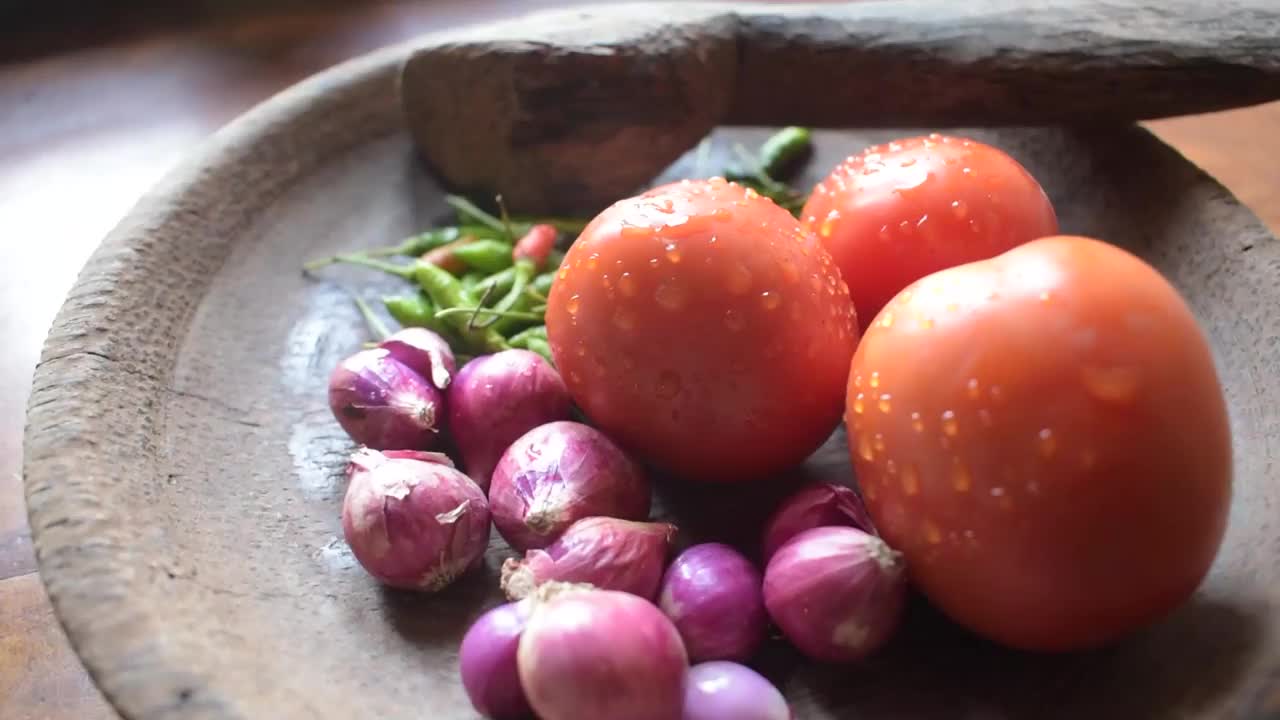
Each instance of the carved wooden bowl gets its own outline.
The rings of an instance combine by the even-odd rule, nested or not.
[[[73,644],[107,696],[128,719],[474,718],[456,672],[456,647],[469,621],[500,600],[495,570],[510,552],[496,535],[484,568],[436,597],[386,591],[357,567],[340,539],[339,511],[348,441],[329,415],[324,389],[329,368],[363,340],[363,328],[346,291],[380,282],[359,271],[305,278],[298,267],[313,256],[394,241],[428,224],[444,210],[441,187],[414,150],[400,101],[398,76],[411,45],[352,61],[287,91],[226,128],[139,204],[90,260],[51,330],[30,399],[25,461],[27,495],[42,577]],[[1280,244],[1224,189],[1152,136],[1130,124],[1085,130],[1044,127],[948,128],[1002,146],[1042,180],[1066,231],[1098,236],[1130,248],[1154,264],[1184,293],[1212,341],[1233,419],[1236,479],[1228,534],[1212,572],[1192,600],[1166,620],[1102,651],[1045,657],[1004,650],[968,636],[916,601],[896,642],[864,665],[840,667],[806,663],[779,642],[766,649],[761,666],[786,691],[799,718],[1258,718],[1280,713],[1280,483],[1274,447],[1280,432]],[[733,527],[717,527],[704,488],[668,487],[661,498],[690,538],[749,539],[757,505],[783,489],[774,482],[743,490]],[[820,132],[808,184],[847,153],[906,131]],[[838,435],[808,463],[806,473],[849,479],[843,437]],[[715,132],[718,153],[734,141],[755,142],[766,130],[742,128]],[[673,177],[689,173],[688,157],[668,170]]]

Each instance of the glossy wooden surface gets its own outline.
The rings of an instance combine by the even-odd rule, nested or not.
[[[491,2],[469,3],[461,1],[375,7],[344,14],[301,14],[251,21],[193,33],[168,32],[0,67],[0,246],[0,330],[10,343],[0,358],[0,718],[15,719],[112,718],[63,639],[35,576],[22,502],[19,474],[23,415],[31,374],[49,323],[90,250],[139,196],[200,139],[252,104],[292,82],[344,58],[439,25],[472,20],[542,3]],[[1280,103],[1256,108],[1155,123],[1154,128],[1227,185],[1274,229],[1280,229],[1280,169],[1271,161],[1280,151]]]

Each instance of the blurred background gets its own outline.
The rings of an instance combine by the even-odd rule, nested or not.
[[[376,2],[372,0],[0,0],[0,334],[7,342],[0,359],[0,720],[96,720],[115,717],[84,673],[55,620],[36,573],[21,491],[21,436],[31,375],[49,324],[89,253],[135,201],[203,138],[257,102],[312,73],[363,52],[431,30],[555,6],[581,4],[582,0],[427,0],[416,2]],[[1217,114],[1152,122],[1152,129],[1227,185],[1277,232],[1280,227],[1280,106],[1275,104]]]

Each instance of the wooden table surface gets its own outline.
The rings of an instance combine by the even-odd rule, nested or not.
[[[566,4],[565,0],[437,0],[432,2],[380,4],[218,22],[199,29],[170,28],[141,31],[85,48],[25,57],[0,66],[0,327],[10,349],[0,355],[0,718],[7,720],[95,720],[116,717],[88,679],[57,624],[36,573],[20,486],[21,441],[30,378],[48,327],[83,262],[105,233],[162,174],[206,135],[271,93],[343,59],[436,27],[491,18],[519,9]],[[1233,111],[1151,123],[1158,133],[1228,186],[1277,232],[1280,227],[1280,103]]]

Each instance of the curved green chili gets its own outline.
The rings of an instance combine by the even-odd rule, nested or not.
[[[515,334],[509,338],[508,343],[512,348],[527,348],[527,342],[534,338],[547,339],[547,329],[545,325],[535,325]]]
[[[411,295],[383,297],[383,304],[394,319],[404,327],[423,327],[443,335],[452,335],[452,329],[445,323],[435,317],[436,309],[427,295],[420,291]]]
[[[497,273],[513,265],[512,245],[498,240],[481,239],[453,248],[453,255],[470,269],[488,274]]]
[[[391,335],[390,331],[369,305],[361,298],[357,296],[353,296],[353,300],[374,339],[378,341],[384,340]]]
[[[531,285],[532,290],[538,293],[544,299],[549,296],[550,290],[557,274],[553,271],[549,271],[538,275],[534,279]]]
[[[759,153],[759,166],[764,173],[774,179],[786,179],[789,170],[794,170],[797,162],[811,150],[811,131],[806,128],[793,126],[784,128],[771,136],[761,145]]]
[[[462,284],[460,280],[441,268],[429,263],[421,262],[416,264],[415,279],[438,309],[433,316],[438,319],[449,318],[449,324],[468,348],[481,352],[496,352],[508,347],[501,335],[489,328],[477,328],[471,322],[469,316],[479,305],[478,301]]]
[[[549,343],[547,340],[535,337],[527,339],[526,346],[527,349],[540,355],[554,366],[555,364]]]

